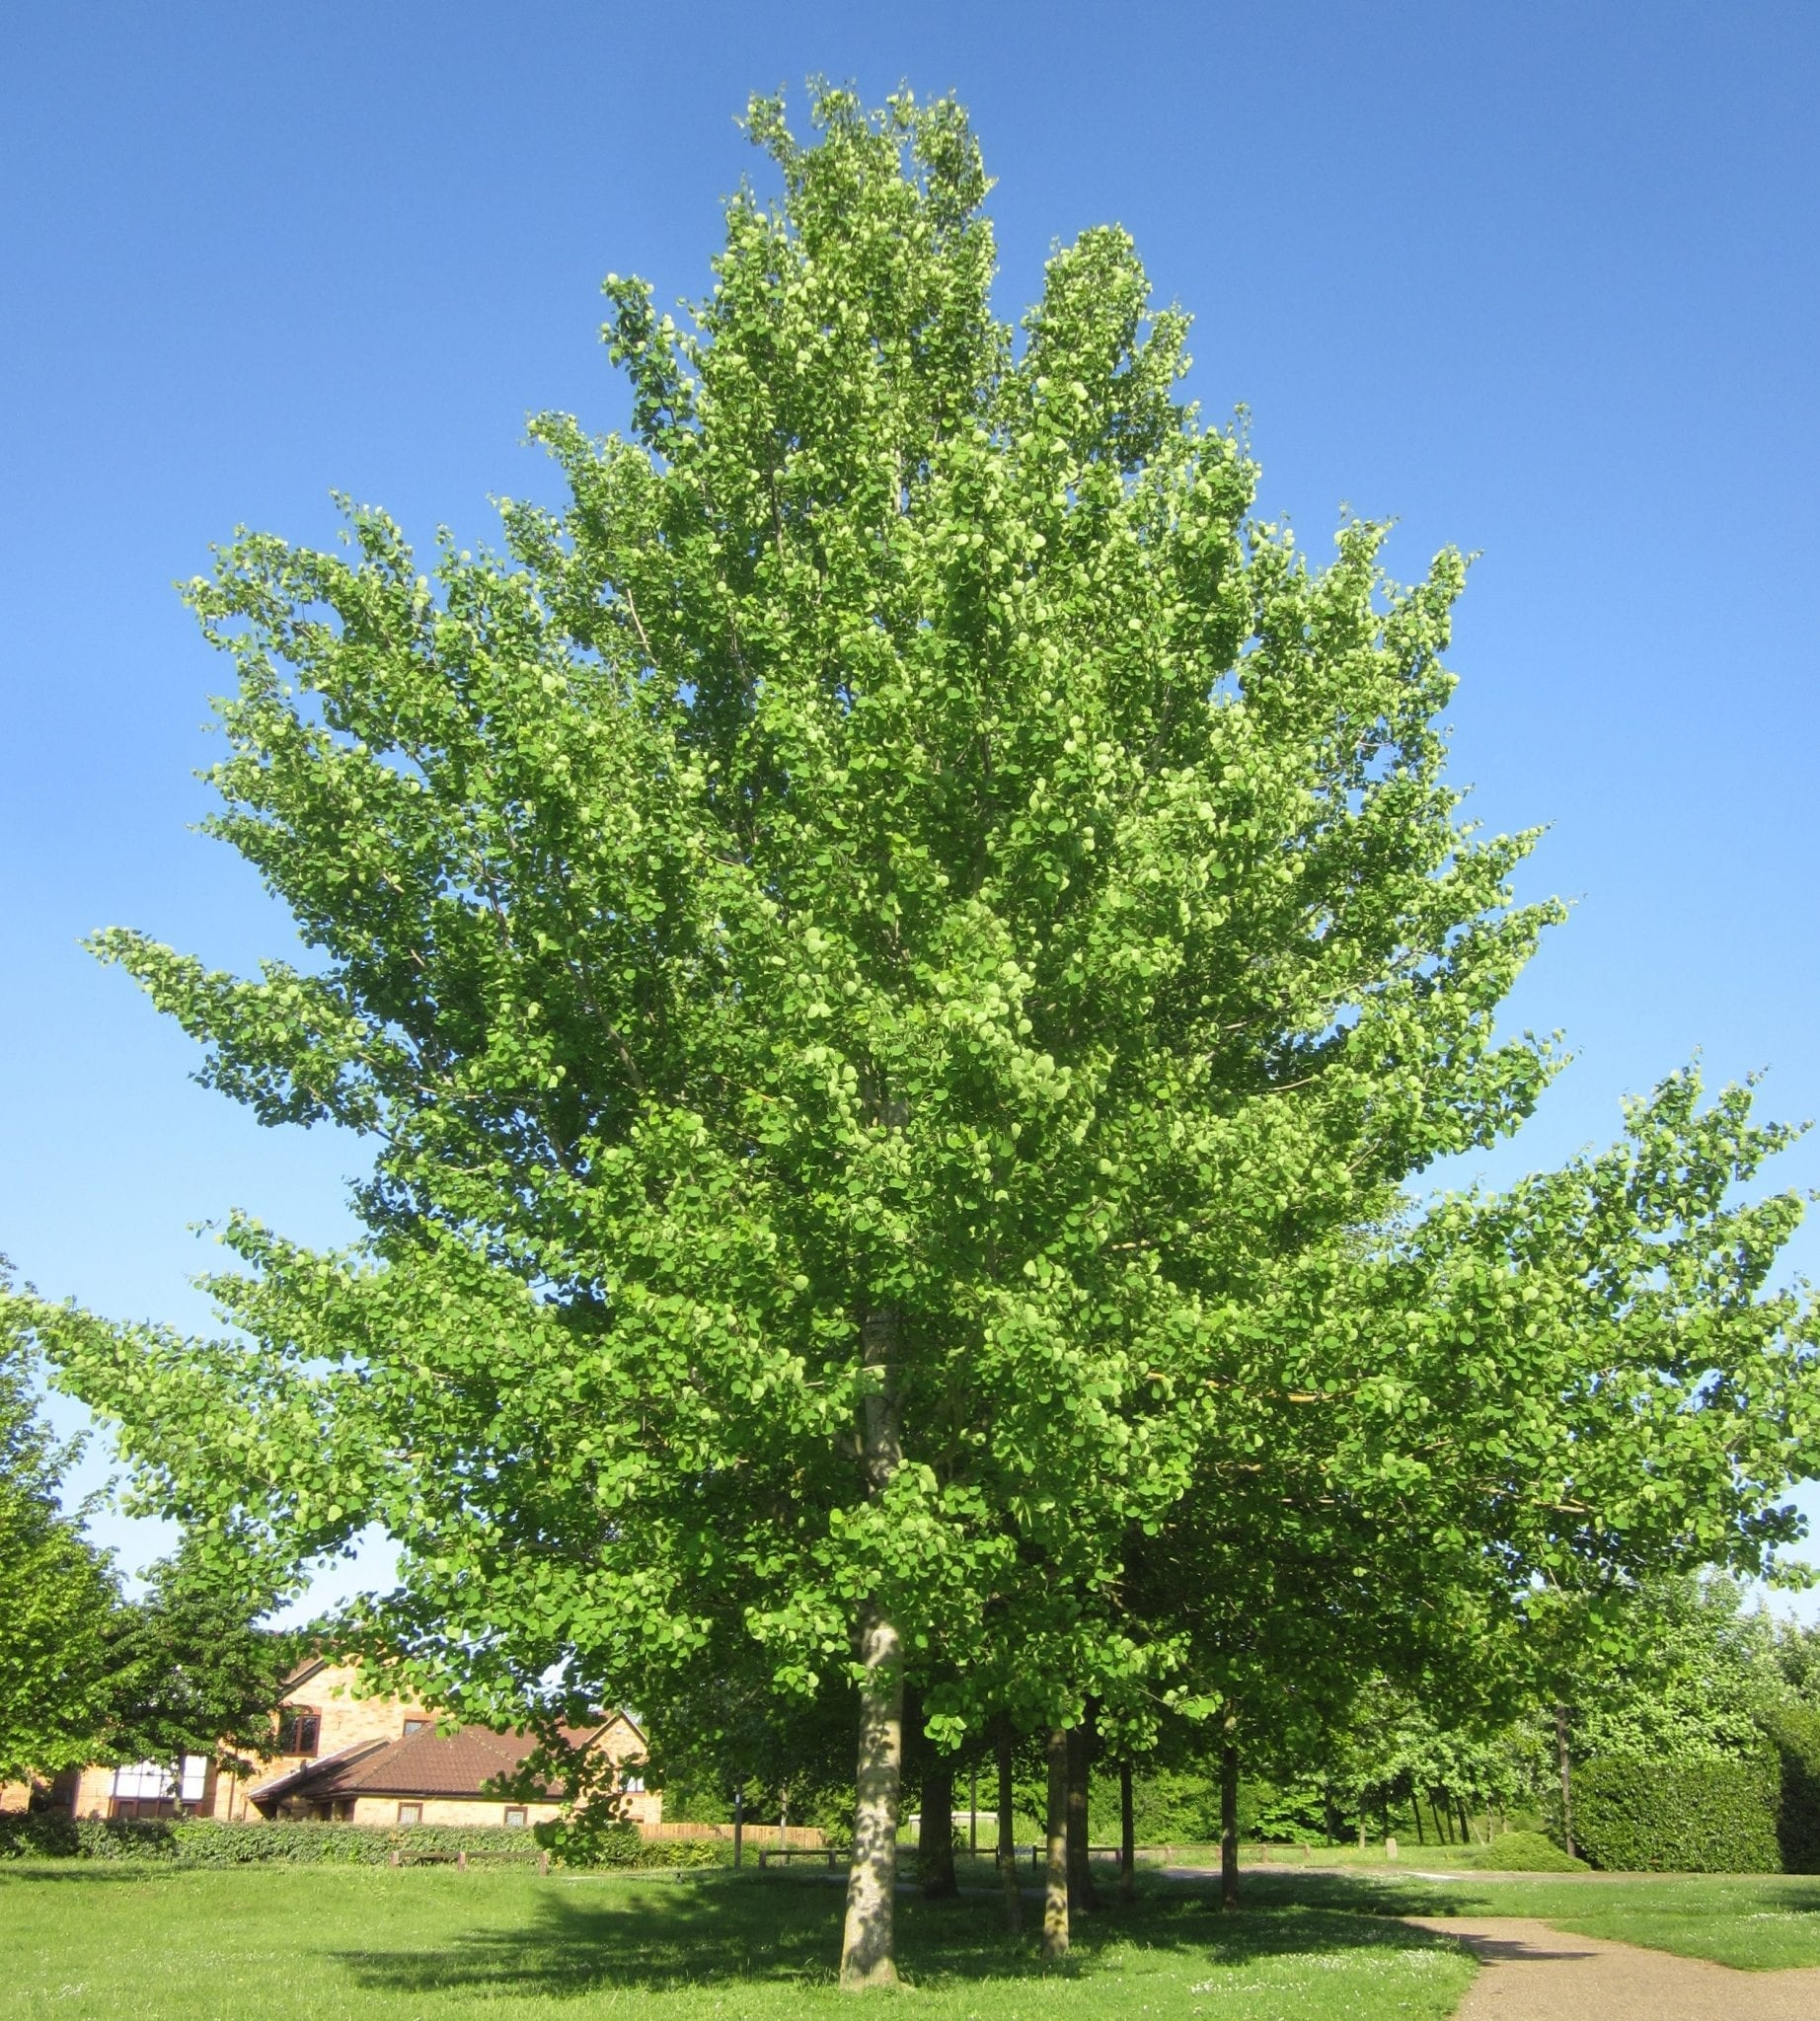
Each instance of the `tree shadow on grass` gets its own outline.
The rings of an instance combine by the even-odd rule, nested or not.
[[[740,1984],[830,1984],[838,1967],[843,1891],[807,1876],[722,1876],[648,1885],[565,1878],[540,1889],[523,1920],[412,1950],[342,1949],[333,1958],[364,1989],[397,1993],[459,1992],[565,1998],[615,1987],[650,1991]],[[1157,1882],[1144,1887],[1133,1904],[1111,1901],[1098,1913],[1076,1919],[1074,1947],[1063,1966],[1044,1967],[1028,1910],[1024,1935],[1006,1935],[996,1891],[934,1904],[907,1895],[898,1908],[898,1961],[905,1981],[930,1988],[959,1982],[1091,1975],[1103,1954],[1116,1949],[1176,1953],[1198,1964],[1237,1966],[1295,1953],[1446,1949],[1451,1942],[1377,1914],[1298,1901],[1264,1905],[1222,1915],[1204,1890]]]

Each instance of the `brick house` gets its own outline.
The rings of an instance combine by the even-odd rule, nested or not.
[[[486,1786],[514,1771],[531,1749],[530,1739],[472,1725],[440,1733],[434,1710],[399,1698],[356,1695],[357,1668],[319,1658],[305,1665],[288,1682],[279,1709],[279,1752],[245,1775],[190,1758],[185,1765],[181,1795],[187,1814],[236,1823],[277,1818],[350,1822],[366,1826],[442,1825],[527,1827],[558,1815],[557,1797],[506,1799]],[[95,1766],[60,1780],[56,1795],[79,1817],[170,1816],[178,1807],[172,1769],[147,1763],[120,1767]],[[629,1715],[619,1712],[569,1737],[600,1748],[620,1768],[623,1815],[642,1825],[661,1821],[661,1795],[645,1791],[637,1770],[645,1753],[645,1735]]]

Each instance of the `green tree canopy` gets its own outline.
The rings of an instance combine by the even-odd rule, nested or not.
[[[221,1539],[187,1534],[173,1553],[150,1568],[145,1595],[121,1609],[114,1620],[108,1648],[110,1683],[105,1758],[119,1761],[147,1760],[172,1765],[180,1792],[185,1757],[200,1757],[212,1761],[270,1757],[277,1742],[277,1709],[285,1678],[296,1665],[297,1637],[259,1624],[276,1596],[269,1587],[249,1585],[250,1555],[222,1548]]]
[[[1517,1204],[1477,1201],[1401,1232],[1402,1187],[1437,1156],[1487,1143],[1526,1115],[1553,1071],[1547,1044],[1493,1033],[1494,1012],[1557,907],[1513,904],[1510,880],[1533,838],[1476,835],[1443,775],[1448,622],[1466,567],[1451,550],[1411,588],[1381,571],[1382,527],[1347,522],[1325,565],[1251,513],[1255,472],[1243,441],[1180,400],[1186,318],[1156,308],[1130,240],[1103,228],[1057,252],[1019,331],[994,318],[985,172],[960,110],[828,94],[805,147],[769,101],[750,111],[782,194],[736,193],[709,293],[679,325],[636,281],[609,279],[608,346],[634,394],[631,436],[596,439],[560,414],[535,421],[569,490],[564,511],[507,504],[503,554],[444,547],[427,572],[382,512],[355,510],[341,554],[242,534],[189,599],[235,668],[213,825],[291,910],[312,959],[239,979],[128,932],[98,943],[205,1045],[204,1078],[272,1123],[336,1120],[375,1148],[356,1250],[318,1255],[242,1217],[225,1234],[242,1266],[212,1286],[238,1336],[207,1343],[44,1318],[63,1365],[185,1517],[238,1522],[299,1558],[380,1523],[404,1547],[401,1589],[371,1618],[376,1648],[460,1711],[545,1721],[589,1699],[662,1705],[707,1672],[811,1695],[831,1668],[861,1673],[862,1784],[847,1981],[887,1978],[898,1718],[907,1674],[940,1740],[1009,1708],[1027,1727],[1170,1687],[1195,1638],[1168,1609],[1131,1616],[1126,1563],[1194,1491],[1233,1514],[1270,1490],[1324,1523],[1320,1467],[1360,1504],[1342,1523],[1451,1554],[1462,1590],[1507,1592],[1529,1553],[1580,1547],[1515,1475],[1571,1439],[1512,1278],[1545,1276],[1568,1326],[1617,1325],[1649,1416],[1644,1341],[1627,1312],[1581,1313],[1569,1265],[1524,1253]],[[1790,1431],[1777,1392],[1759,1446],[1710,1491],[1713,1525],[1755,1523]],[[1438,1432],[1507,1343],[1518,1357],[1455,1460]]]
[[[0,1258],[0,1782],[50,1773],[94,1759],[106,1721],[110,1687],[108,1648],[119,1597],[111,1563],[83,1534],[80,1511],[64,1509],[60,1482],[77,1449],[57,1443],[37,1412],[27,1335],[30,1307],[13,1295]]]

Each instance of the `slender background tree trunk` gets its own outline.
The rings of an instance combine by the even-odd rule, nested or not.
[[[1221,1901],[1223,1909],[1237,1908],[1239,1896],[1238,1823],[1239,1753],[1236,1745],[1229,1742],[1222,1748],[1221,1766]]]
[[[1070,1938],[1067,1858],[1068,1732],[1060,1727],[1049,1730],[1047,1749],[1048,1774],[1046,1832],[1047,1866],[1042,1938],[1044,1958],[1055,1959],[1067,1954]]]
[[[1000,1719],[996,1739],[997,1765],[998,1860],[1001,1884],[1004,1896],[1007,1931],[1014,1934],[1021,1932],[1023,1925],[1023,1903],[1014,1838],[1015,1828],[1014,1757],[1016,1736],[1008,1715]]]
[[[1120,1763],[1120,1894],[1127,1902],[1135,1895],[1135,1845],[1133,1768],[1132,1760],[1127,1756]]]
[[[1092,1726],[1086,1722],[1068,1730],[1067,1851],[1070,1912],[1089,1913],[1099,1906],[1090,1861],[1090,1796],[1089,1781],[1093,1737]]]
[[[1564,1703],[1557,1703],[1555,1710],[1561,1807],[1563,1848],[1570,1857],[1576,1856],[1573,1833],[1572,1814],[1568,1709]]]
[[[957,1896],[958,1892],[954,1861],[952,1809],[954,1773],[951,1758],[940,1759],[928,1755],[922,1778],[918,1845],[919,1877],[923,1894],[933,1900]]]

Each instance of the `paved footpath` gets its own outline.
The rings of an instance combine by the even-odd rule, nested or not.
[[[1458,1937],[1478,1954],[1484,1966],[1455,2016],[1455,2021],[1820,2021],[1820,1967],[1751,1973],[1618,1942],[1564,1932],[1537,1919],[1489,1916],[1403,1917],[1424,1929]]]

